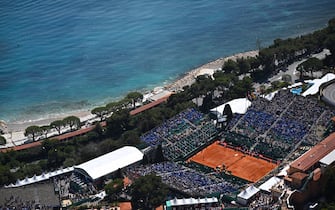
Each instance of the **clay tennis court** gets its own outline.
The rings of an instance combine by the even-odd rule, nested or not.
[[[248,155],[236,150],[221,145],[217,142],[210,145],[190,158],[189,160],[193,161],[206,166],[216,169],[216,167],[224,165],[226,167],[226,171],[229,171],[232,175],[243,179],[251,182],[255,182],[262,178],[268,173],[274,169],[277,165],[268,161],[255,157]]]

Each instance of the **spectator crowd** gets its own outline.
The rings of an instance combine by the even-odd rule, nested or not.
[[[330,117],[335,116],[335,111],[321,103],[315,98],[310,96],[304,97],[299,95],[293,94],[288,90],[279,90],[271,101],[261,97],[256,98],[252,103],[245,115],[241,116],[239,115],[235,116],[228,126],[229,130],[252,139],[253,144],[248,144],[246,149],[252,150],[258,153],[263,154],[273,159],[279,159],[284,158],[297,143],[303,141],[308,144],[313,145],[321,140],[322,136],[318,135],[318,128],[327,126],[330,121]],[[246,145],[235,139],[229,143],[231,143],[236,146]],[[225,137],[229,139],[226,135]]]
[[[141,140],[145,142],[151,146],[157,146],[158,144],[162,144],[163,152],[166,159],[172,160],[176,160],[180,158],[184,158],[205,144],[213,139],[217,132],[216,128],[213,122],[207,118],[200,112],[193,108],[192,108],[182,112],[158,126],[141,136]]]
[[[151,164],[128,168],[127,172],[127,176],[135,178],[139,176],[144,176],[153,173],[161,177],[163,182],[173,188],[189,194],[193,196],[204,196],[209,195],[213,193],[221,193],[228,194],[237,191],[239,187],[235,184],[219,178],[213,175],[205,174],[187,167],[178,164],[173,162],[163,162],[161,163]]]

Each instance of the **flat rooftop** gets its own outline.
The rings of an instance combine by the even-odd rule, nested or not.
[[[294,168],[304,172],[311,168],[312,166],[318,162],[327,155],[332,152],[335,148],[335,133],[332,133],[326,138],[322,141],[309,150],[293,162],[289,167]]]

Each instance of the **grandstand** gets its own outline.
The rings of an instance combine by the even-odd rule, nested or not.
[[[309,145],[314,145],[322,139],[322,135],[318,134],[320,128],[325,128],[329,122],[329,116],[334,116],[335,112],[331,108],[319,103],[316,98],[306,97],[292,94],[289,90],[280,90],[270,101],[263,98],[256,98],[244,116],[239,115],[234,116],[233,120],[229,123],[227,127],[229,131],[224,136],[228,142],[235,146],[241,146],[238,139],[229,138],[233,133],[237,133],[250,139],[246,149],[262,154],[272,159],[281,160],[298,145],[303,142]]]
[[[329,116],[335,116],[335,111],[321,103],[314,97],[305,97],[292,93],[288,90],[280,90],[269,100],[259,97],[254,99],[251,105],[244,114],[235,113],[232,120],[227,125],[226,130],[219,135],[220,144],[214,143],[214,137],[218,135],[213,123],[204,115],[194,109],[189,109],[166,121],[161,125],[141,136],[142,141],[153,147],[161,144],[164,156],[167,160],[174,161],[183,160],[177,163],[170,162],[145,166],[129,173],[135,176],[141,176],[152,172],[162,177],[163,181],[171,187],[190,195],[208,195],[215,193],[237,196],[236,192],[247,184],[257,182],[267,176],[283,161],[285,162],[290,154],[302,144],[308,147],[315,145],[322,139],[322,131],[331,123]],[[314,177],[302,172],[293,174],[294,179],[300,177],[301,181],[317,177],[317,170]],[[218,152],[210,149],[213,144],[219,145],[223,149]],[[303,151],[294,153],[295,157]]]
[[[296,172],[301,172],[305,173],[312,169],[314,169],[316,164],[324,157],[335,149],[335,133],[332,133],[332,134],[316,145],[308,151],[293,162],[291,164],[289,170],[288,170],[290,175]]]
[[[172,188],[188,194],[192,196],[205,196],[216,193],[223,194],[230,194],[236,192],[240,186],[234,183],[218,177],[213,176],[209,176],[201,172],[181,165],[174,162],[163,162],[161,163],[151,164],[138,167],[132,167],[127,170],[127,176],[134,178],[140,176],[144,176],[153,173],[161,177],[163,182]]]
[[[163,152],[166,159],[171,160],[184,159],[191,154],[195,152],[201,147],[205,145],[213,139],[217,133],[214,123],[205,116],[200,112],[193,108],[192,108],[180,113],[158,126],[141,136],[141,140],[153,147],[162,144]]]

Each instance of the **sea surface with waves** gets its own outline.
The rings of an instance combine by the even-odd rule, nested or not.
[[[85,109],[114,100],[130,91],[151,89],[156,86],[169,82],[193,68],[216,58],[255,49],[258,38],[263,46],[267,46],[276,38],[292,37],[310,32],[325,27],[328,21],[335,13],[335,5],[333,1],[319,0],[284,0],[280,1],[270,0],[253,1],[249,0],[181,0],[143,0],[139,1],[119,0],[1,0],[0,5],[0,119],[10,122],[47,117],[50,114]]]

